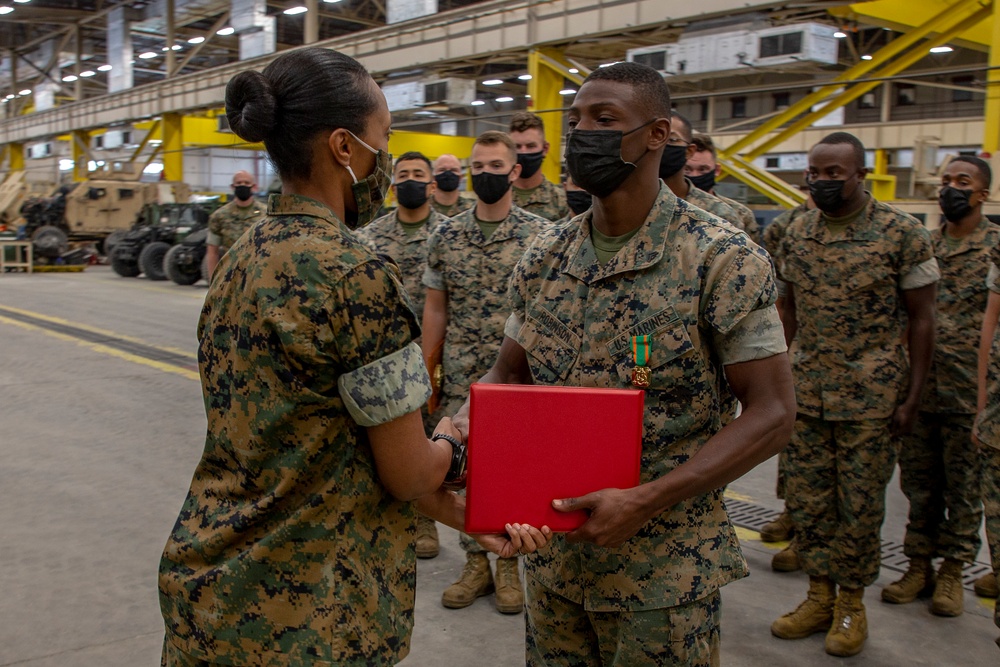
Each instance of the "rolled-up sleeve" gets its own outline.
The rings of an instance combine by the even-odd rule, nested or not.
[[[427,401],[431,394],[430,380],[423,359],[420,347],[413,342],[402,349],[340,376],[338,380],[338,390],[351,416],[360,426],[367,427],[380,425],[419,409]]]

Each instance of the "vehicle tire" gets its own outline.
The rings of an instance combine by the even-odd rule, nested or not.
[[[123,260],[113,255],[112,254],[111,263],[112,269],[120,276],[128,278],[133,278],[139,276],[141,272],[138,264],[135,262],[127,260]]]
[[[167,242],[158,241],[147,244],[142,250],[139,257],[139,265],[146,277],[155,281],[162,281],[167,279],[167,275],[164,271],[164,258],[171,246]]]
[[[53,225],[45,225],[36,229],[32,235],[33,252],[35,256],[51,259],[57,258],[68,250],[68,237],[65,231]]]
[[[100,252],[106,257],[111,258],[113,257],[114,248],[125,236],[127,232],[123,230],[115,230],[106,237],[104,238],[99,247]]]
[[[170,248],[167,252],[164,258],[163,263],[164,270],[169,279],[179,285],[192,285],[198,281],[201,277],[200,267],[194,271],[186,270],[177,263],[176,257],[183,246],[179,244]]]

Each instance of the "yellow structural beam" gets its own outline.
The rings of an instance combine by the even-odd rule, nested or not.
[[[943,10],[948,11],[962,4],[957,0],[878,0],[870,2],[860,2],[845,6],[833,7],[829,11],[832,15],[849,20],[896,30],[904,33],[931,20]],[[992,27],[988,20],[956,35],[954,40],[964,46],[984,50],[992,44]],[[989,4],[988,0],[979,3],[985,6]]]
[[[874,169],[867,174],[866,178],[869,182],[871,191],[875,199],[882,201],[890,201],[896,198],[896,177],[889,174],[888,167],[888,151],[884,149],[876,149],[875,154],[875,162]]]
[[[757,191],[767,196],[781,205],[790,208],[804,201],[805,197],[801,192],[782,179],[756,167],[739,156],[718,159],[724,175],[730,175]]]
[[[163,172],[165,181],[183,181],[184,117],[178,113],[166,113],[161,117]]]
[[[25,168],[25,148],[23,143],[12,143],[6,144],[6,150],[9,172],[18,171],[23,171]]]
[[[74,164],[72,174],[72,178],[74,182],[81,182],[87,180],[88,176],[88,162],[90,158],[90,132],[86,130],[74,130],[71,134],[71,151],[72,159]]]
[[[983,143],[983,150],[988,152],[995,158],[1000,150],[1000,14],[998,10],[999,2],[993,2],[993,9],[991,46],[989,56],[989,64],[990,68],[987,73],[987,78],[985,112],[985,125]]]
[[[453,154],[460,159],[466,159],[470,156],[475,137],[442,135],[401,130],[394,130],[389,140],[389,150],[395,159],[404,153],[412,151],[420,152],[433,161],[443,154]]]
[[[570,75],[567,69],[571,67],[559,53],[550,49],[534,49],[528,53],[528,72],[532,77],[528,83],[528,93],[530,97],[530,108],[543,119],[545,127],[545,139],[549,145],[549,150],[542,166],[542,172],[549,181],[557,184],[561,182],[561,146],[563,130],[563,114],[564,100],[560,92],[563,88],[564,80],[568,77],[575,81],[581,79],[577,76]]]
[[[754,144],[801,114],[806,112],[840,89],[847,83],[861,78],[882,64],[913,47],[930,34],[939,30],[943,24],[949,24],[957,16],[962,16],[981,7],[979,0],[962,0],[945,8],[922,24],[889,43],[874,54],[872,60],[862,61],[844,71],[826,84],[772,117],[721,152],[723,156],[733,155]],[[832,106],[828,111],[833,111]]]
[[[752,159],[768,152],[791,136],[808,127],[824,116],[860,97],[867,92],[882,84],[882,81],[869,81],[855,84],[832,98],[819,109],[799,118],[766,141],[745,154],[745,158]],[[941,32],[929,38],[918,47],[893,60],[877,71],[878,77],[892,76],[914,65],[926,56],[927,49],[946,43],[958,34],[992,14],[992,7],[980,7],[980,9],[957,23],[950,19],[940,26]]]

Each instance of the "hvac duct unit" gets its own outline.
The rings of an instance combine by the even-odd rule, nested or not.
[[[48,157],[51,155],[51,143],[38,143],[40,144],[35,144],[29,147],[29,156],[33,159],[38,159]]]
[[[674,44],[632,49],[627,52],[627,61],[649,65],[666,76],[723,75],[751,68],[766,68],[779,66],[786,70],[791,66],[807,64],[837,64],[839,41],[833,36],[836,28],[823,24],[810,22],[777,27],[749,28],[704,34],[684,35]]]
[[[428,106],[466,106],[475,99],[476,83],[471,80],[452,78],[438,80],[403,82],[383,85],[382,89],[391,112],[421,109]]]

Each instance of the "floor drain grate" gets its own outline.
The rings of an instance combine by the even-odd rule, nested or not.
[[[727,498],[725,502],[731,520],[734,525],[759,532],[764,525],[778,518],[781,513],[749,502]],[[901,573],[907,570],[908,561],[903,551],[903,544],[890,541],[882,541],[882,567]],[[992,572],[992,568],[988,563],[976,562],[967,565],[963,570],[963,584],[966,590],[973,591],[973,583],[983,575]]]

